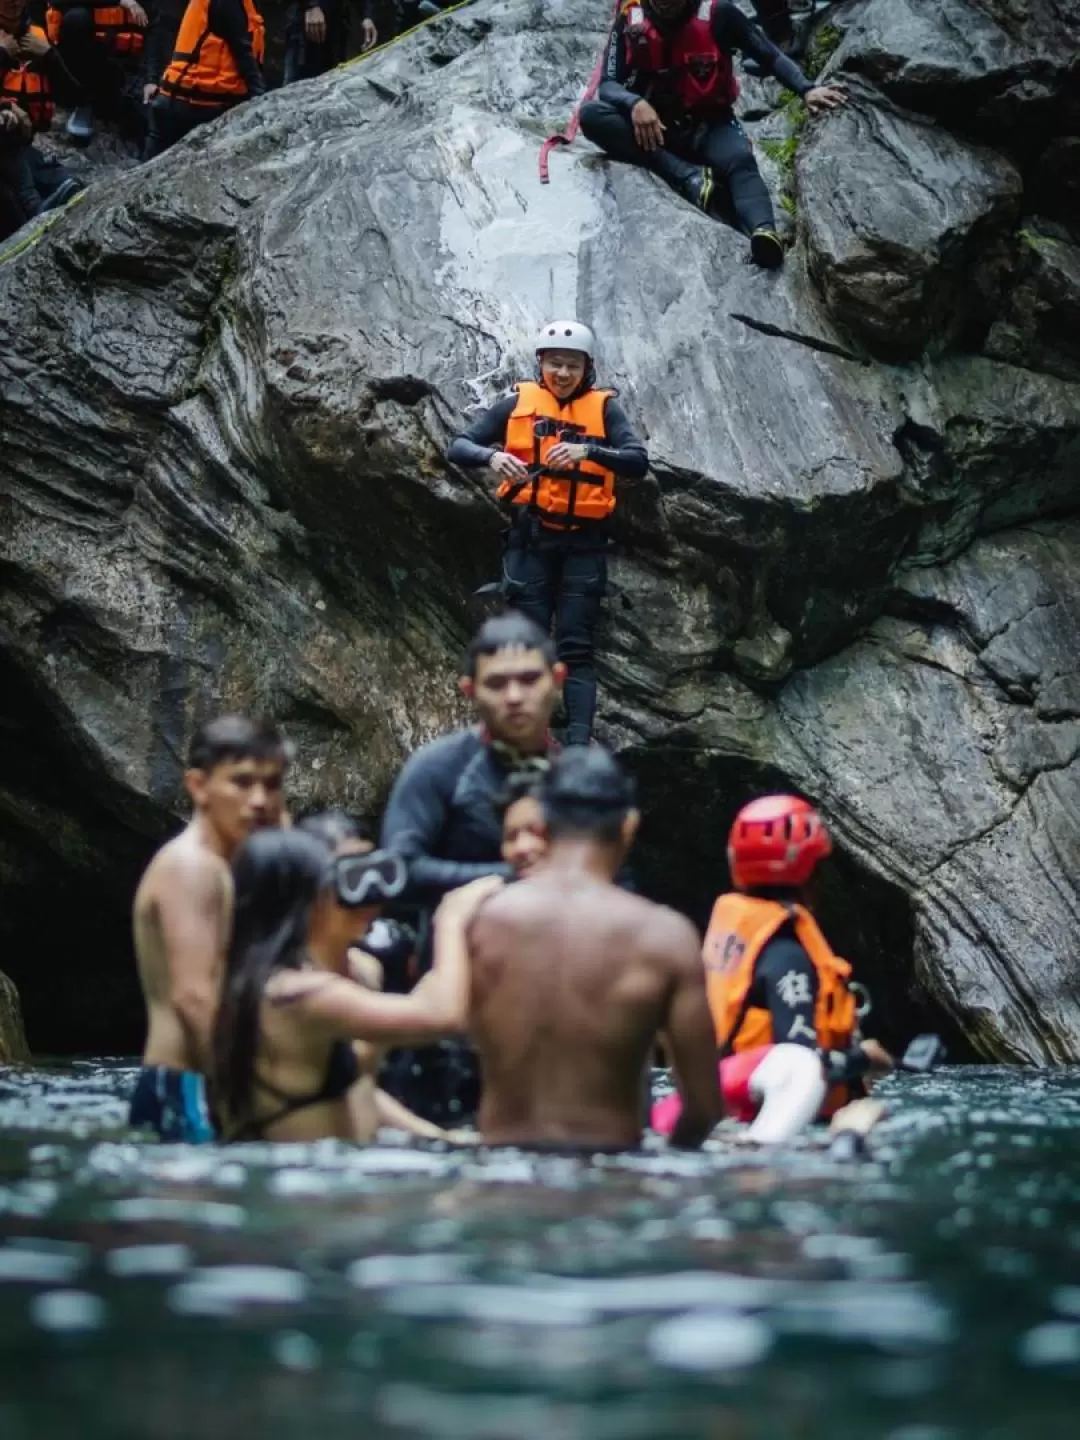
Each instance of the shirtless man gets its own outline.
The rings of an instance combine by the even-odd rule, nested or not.
[[[631,845],[638,825],[632,783],[603,749],[578,747],[556,759],[542,787],[551,848],[543,864],[487,901],[472,923],[469,935],[472,980],[470,1034],[480,1056],[484,1087],[478,1123],[483,1142],[540,1148],[620,1151],[640,1144],[646,1071],[658,1031],[665,1031],[684,1104],[670,1143],[683,1148],[699,1147],[721,1115],[714,1045],[698,932],[679,914],[619,889],[612,882]]]
[[[149,1023],[143,1065],[132,1101],[130,1125],[155,1130],[163,1140],[195,1142],[214,1139],[204,1086],[224,958],[232,923],[231,857],[253,830],[279,824],[283,813],[282,785],[288,758],[285,740],[274,726],[238,716],[224,716],[202,727],[193,738],[184,783],[195,813],[185,829],[157,852],[142,878],[135,897],[133,918],[135,949]]]

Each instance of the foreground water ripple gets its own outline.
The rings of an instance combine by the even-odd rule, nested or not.
[[[635,1156],[582,1159],[396,1143],[362,1151],[339,1144],[194,1149],[147,1144],[124,1129],[131,1068],[115,1061],[0,1071],[0,1339],[6,1374],[0,1402],[2,1440],[199,1436],[201,1440],[335,1440],[339,1437],[657,1437],[668,1440],[1076,1440],[1080,1419],[1080,1071],[1030,1074],[978,1067],[893,1079],[881,1090],[890,1107],[868,1160],[843,1164],[812,1139],[774,1156],[747,1152],[724,1127],[702,1155],[669,1154],[656,1145]]]

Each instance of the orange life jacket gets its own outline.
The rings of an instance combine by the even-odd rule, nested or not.
[[[225,40],[213,33],[209,27],[209,0],[190,0],[182,19],[172,59],[160,82],[160,89],[166,95],[193,105],[221,107],[245,99],[248,93],[247,85],[240,73],[231,49]],[[265,47],[265,29],[263,20],[251,0],[243,0],[254,57],[261,65]]]
[[[715,903],[703,947],[709,1004],[722,1056],[776,1043],[770,1011],[748,1003],[757,962],[769,941],[786,925],[793,922],[796,940],[803,946],[817,974],[818,988],[814,1017],[818,1046],[824,1051],[849,1049],[857,1021],[856,998],[848,986],[852,972],[848,962],[835,955],[813,917],[804,907],[737,893],[722,894]],[[846,1086],[832,1086],[822,1113],[829,1115],[848,1099]]]
[[[121,5],[95,7],[92,12],[96,42],[108,47],[112,54],[137,56],[142,52],[144,44],[144,30],[132,24],[130,17]],[[46,24],[48,39],[54,45],[59,43],[64,12],[50,6],[46,11]]]
[[[627,0],[622,9],[626,22],[624,31],[626,59],[629,66],[649,79],[648,98],[663,109],[675,104],[689,114],[702,118],[730,109],[738,97],[739,89],[731,56],[720,48],[713,35],[713,14],[719,0],[702,0],[686,21],[674,32],[665,33],[648,14],[640,0]]]
[[[32,59],[17,65],[11,66],[0,74],[0,97],[16,104],[29,116],[36,130],[47,131],[55,114],[50,83],[48,77]],[[45,32],[35,26],[29,26],[27,33],[46,39]]]
[[[613,391],[593,389],[562,406],[548,389],[534,382],[520,382],[516,406],[507,423],[505,450],[530,467],[543,467],[552,448],[559,443],[605,443],[604,406]],[[575,521],[597,521],[607,518],[615,507],[614,473],[586,459],[571,470],[542,472],[525,483],[504,479],[497,492],[498,498],[537,508],[544,517],[557,517],[562,525],[572,526]]]

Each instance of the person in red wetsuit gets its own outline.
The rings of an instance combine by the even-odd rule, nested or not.
[[[774,795],[751,802],[737,814],[728,841],[728,860],[735,889],[716,900],[702,951],[720,1058],[721,1087],[727,1113],[750,1123],[750,1138],[767,1142],[789,1139],[817,1117],[830,1117],[849,1100],[851,1085],[869,1072],[891,1070],[893,1060],[878,1042],[860,1038],[849,964],[834,953],[808,907],[806,888],[817,865],[831,853],[831,840],[819,815],[805,800],[789,795]],[[670,1101],[653,1108],[653,1127],[664,1130],[670,1122]]]

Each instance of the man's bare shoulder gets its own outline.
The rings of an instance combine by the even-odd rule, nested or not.
[[[684,915],[669,907],[645,900],[641,897],[630,896],[626,898],[639,901],[642,906],[641,930],[642,948],[663,960],[676,969],[695,968],[700,964],[701,938],[696,926]]]
[[[231,890],[231,871],[223,858],[201,843],[190,827],[168,842],[156,853],[141,880],[136,897],[136,906],[165,901],[180,891],[188,901],[200,897],[226,896]]]

